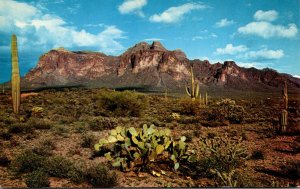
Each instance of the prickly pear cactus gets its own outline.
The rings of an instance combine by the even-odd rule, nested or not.
[[[180,162],[185,161],[193,161],[193,151],[188,151],[188,147],[186,143],[185,144],[186,137],[181,137],[179,141],[174,141],[171,135],[171,130],[169,129],[158,130],[153,124],[148,127],[145,123],[142,129],[136,129],[133,127],[127,128],[119,126],[112,130],[111,130],[107,139],[100,139],[99,143],[95,145],[95,150],[100,151],[105,149],[109,151],[104,155],[107,160],[111,162],[112,166],[116,167],[120,167],[122,171],[138,170],[146,166],[151,163],[155,162],[160,161],[172,162],[172,165],[175,171],[179,168]]]

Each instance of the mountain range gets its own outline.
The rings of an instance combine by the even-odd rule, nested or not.
[[[155,41],[151,44],[142,42],[135,45],[119,56],[109,56],[99,52],[81,51],[69,51],[63,48],[53,49],[41,56],[36,67],[28,72],[22,80],[22,85],[31,88],[58,86],[80,85],[98,87],[109,87],[113,88],[122,87],[142,87],[154,90],[163,90],[167,89],[174,90],[181,90],[186,84],[190,82],[190,68],[192,65],[196,79],[200,83],[200,87],[209,88],[227,88],[241,90],[248,90],[263,91],[276,89],[282,86],[285,80],[290,88],[300,89],[300,79],[290,76],[292,75],[279,73],[275,70],[267,68],[261,70],[254,68],[247,68],[239,67],[234,61],[230,61],[211,63],[207,60],[189,60],[184,52],[180,50],[167,50],[159,41]]]

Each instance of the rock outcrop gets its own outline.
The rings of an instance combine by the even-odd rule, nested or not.
[[[175,88],[182,87],[189,79],[189,67],[193,65],[195,76],[201,85],[212,86],[219,86],[240,89],[251,89],[274,88],[282,85],[283,81],[287,80],[290,86],[300,88],[300,79],[291,76],[287,74],[281,74],[274,70],[270,69],[259,70],[254,68],[244,68],[240,67],[233,61],[226,61],[222,64],[218,63],[211,64],[209,61],[191,60],[187,59],[185,53],[178,49],[173,51],[169,51],[159,42],[156,41],[151,44],[144,42],[138,43],[119,56],[108,56],[102,53],[95,52],[81,51],[72,52],[61,48],[52,50],[41,56],[36,67],[27,74],[22,82],[31,87],[54,86],[76,84],[82,84],[86,85],[93,84],[100,86],[114,87],[131,86],[148,86],[162,88]]]

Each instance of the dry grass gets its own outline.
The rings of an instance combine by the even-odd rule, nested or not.
[[[108,90],[88,89],[57,91],[50,90],[41,92],[37,95],[30,95],[22,100],[20,117],[13,116],[11,104],[8,95],[0,95],[0,162],[0,187],[26,187],[25,178],[27,174],[37,170],[40,162],[51,157],[61,157],[77,165],[84,164],[91,166],[100,164],[109,167],[104,157],[99,157],[94,151],[92,146],[101,138],[108,136],[108,131],[114,128],[118,125],[128,127],[141,127],[144,123],[148,124],[153,123],[159,127],[172,129],[174,139],[183,135],[187,135],[189,148],[198,152],[200,137],[212,138],[227,133],[229,137],[242,137],[250,156],[242,167],[237,167],[237,180],[242,181],[242,186],[255,187],[267,187],[300,185],[299,174],[293,169],[293,165],[299,165],[299,137],[293,133],[286,135],[278,135],[275,128],[278,124],[278,114],[280,107],[277,99],[272,101],[263,96],[255,97],[251,99],[236,99],[235,103],[238,108],[234,107],[229,111],[235,111],[233,117],[226,107],[215,112],[219,99],[211,99],[210,106],[200,108],[194,104],[189,108],[191,102],[175,98],[165,100],[163,96],[147,95],[130,92],[122,93]],[[199,177],[194,177],[191,173],[181,170],[177,172],[166,170],[166,174],[156,178],[149,172],[142,172],[138,174],[131,172],[121,172],[115,169],[118,187],[202,187],[217,186],[221,188],[222,184],[209,175],[202,175],[198,172]],[[51,172],[49,180],[50,187],[93,187],[91,179],[84,179],[80,182],[70,178],[59,178]],[[26,167],[19,167],[19,175],[13,174],[11,167],[16,164],[16,160],[21,157],[25,150],[29,150],[36,162]],[[299,125],[300,115],[299,99],[291,97],[289,108],[292,125]],[[41,107],[43,111],[38,114],[32,112],[33,107]],[[44,173],[36,172],[31,177],[47,177]],[[108,107],[103,106],[103,97],[112,105]],[[124,113],[122,108],[134,110]],[[65,177],[67,173],[63,170],[60,176]],[[119,105],[114,109],[116,100]],[[98,170],[94,170],[92,174],[96,174]],[[157,167],[165,167],[158,164]],[[28,159],[23,161],[29,163]]]

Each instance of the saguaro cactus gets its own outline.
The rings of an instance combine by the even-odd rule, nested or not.
[[[17,43],[17,39],[16,35],[12,35],[11,48],[12,69],[12,77],[11,81],[12,87],[12,96],[13,110],[15,114],[19,114],[20,104],[20,78],[18,62],[18,56]]]
[[[187,86],[185,87],[186,89],[187,94],[191,97],[192,101],[193,101],[198,97],[199,93],[199,84],[196,82],[195,81],[193,70],[193,67],[191,67],[191,87],[187,87]]]
[[[284,106],[280,115],[280,129],[281,133],[285,133],[286,131],[288,116],[288,110],[287,112],[288,106],[288,96],[287,87],[287,83],[286,80],[284,84],[283,95],[283,106]]]

